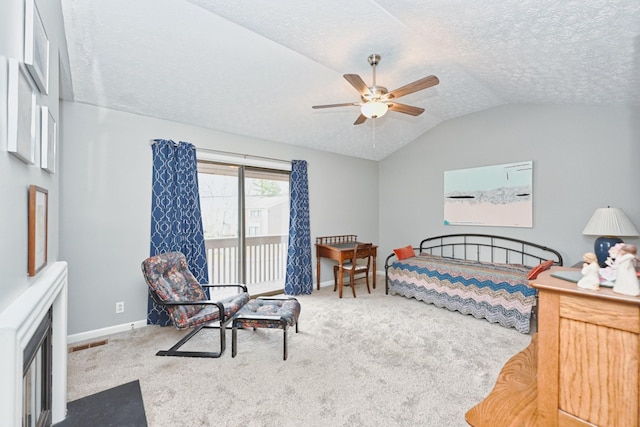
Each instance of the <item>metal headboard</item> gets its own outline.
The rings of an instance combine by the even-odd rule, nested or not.
[[[559,252],[545,246],[523,240],[500,236],[480,234],[451,234],[432,237],[422,240],[419,247],[419,253],[427,253],[440,256],[463,259],[470,259],[478,261],[495,262],[510,264],[520,264],[532,267],[545,260],[554,259],[554,265],[563,265],[563,258]]]

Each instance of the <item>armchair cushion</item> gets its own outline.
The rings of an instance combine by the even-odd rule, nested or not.
[[[173,318],[175,326],[180,329],[184,329],[204,323],[220,320],[218,307],[215,305],[207,305],[198,312],[192,316],[187,318],[181,316]],[[228,319],[234,316],[245,304],[249,302],[250,298],[249,294],[245,292],[216,301],[223,305],[224,319]]]

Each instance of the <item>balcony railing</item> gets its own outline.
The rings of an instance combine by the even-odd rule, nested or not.
[[[284,282],[286,267],[287,247],[288,235],[272,235],[270,236],[257,236],[247,237],[245,253],[246,261],[246,285],[268,282]],[[239,283],[238,266],[238,238],[215,238],[211,239],[205,239],[208,267],[209,280],[211,284]]]

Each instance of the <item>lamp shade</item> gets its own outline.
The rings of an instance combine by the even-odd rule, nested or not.
[[[610,236],[638,236],[639,234],[635,227],[621,209],[608,207],[606,208],[597,208],[593,215],[583,230],[583,235]]]
[[[598,208],[594,213],[582,232],[585,235],[594,235],[599,236],[594,243],[594,250],[600,267],[606,267],[606,261],[610,248],[617,244],[624,242],[617,236],[638,236],[638,232],[627,216],[623,212],[620,208]]]
[[[375,101],[371,101],[364,103],[361,107],[361,113],[368,118],[378,118],[383,116],[387,112],[388,108],[387,104],[379,101],[373,100]]]

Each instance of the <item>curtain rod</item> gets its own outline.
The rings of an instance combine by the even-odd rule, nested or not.
[[[260,156],[244,154],[225,151],[208,149],[196,147],[196,151],[200,151],[215,154],[228,155],[232,156],[241,157],[245,159],[250,159],[267,160],[287,163],[291,165],[291,160],[287,160],[276,158]]]
[[[291,160],[287,160],[269,157],[251,155],[231,152],[219,150],[207,149],[198,147],[193,144],[197,151],[206,152],[208,153],[226,155],[248,159],[266,160],[273,161],[282,162],[286,163],[291,164]],[[152,145],[156,142],[154,139],[150,139],[148,144]]]

